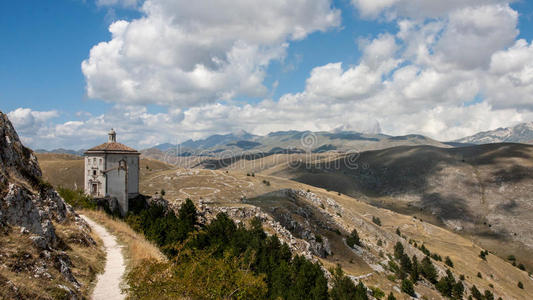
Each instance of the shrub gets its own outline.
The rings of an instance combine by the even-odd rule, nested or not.
[[[382,224],[380,218],[378,217],[373,216],[372,218],[372,222],[379,226],[383,225]]]
[[[518,267],[519,269],[525,271],[526,271],[525,265],[521,263],[518,265]]]
[[[372,296],[377,299],[383,299],[381,298],[385,297],[385,293],[378,287],[370,287],[370,289],[372,292]]]
[[[161,195],[164,196],[165,196],[166,192],[163,188],[160,192]]]
[[[60,196],[69,204],[75,208],[80,209],[96,209],[97,205],[95,200],[91,197],[84,194],[83,190],[73,190],[65,188],[59,187],[57,190]]]
[[[383,244],[382,240],[380,238],[377,242],[377,246],[380,246],[380,248]]]
[[[516,257],[515,256],[511,254],[512,255],[510,255],[506,258],[510,261],[514,261],[512,262],[516,261]]]
[[[477,276],[478,278],[482,278],[482,274],[479,272],[478,271]]]
[[[523,284],[520,280],[517,285],[520,289],[524,289],[524,288]]]
[[[396,234],[401,237],[402,235],[401,236],[401,232],[399,228],[399,226],[396,230]]]
[[[391,291],[387,298],[387,300],[396,300],[396,299],[392,292]]]
[[[482,250],[479,255],[480,258],[484,260],[486,260],[486,256],[488,255],[488,251],[484,250]]]
[[[361,246],[360,238],[359,237],[356,229],[355,228],[347,238],[346,241],[347,245],[351,247],[352,248],[354,248],[354,244],[355,245]]]

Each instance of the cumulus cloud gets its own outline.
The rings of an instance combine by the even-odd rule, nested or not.
[[[467,0],[428,1],[422,0],[351,0],[363,16],[397,24],[397,33],[382,33],[372,38],[358,40],[361,58],[355,65],[347,65],[340,60],[312,68],[302,91],[283,95],[278,99],[269,99],[267,88],[262,85],[267,67],[273,60],[282,59],[291,41],[305,38],[310,32],[323,31],[339,26],[340,14],[328,1],[300,1],[289,5],[282,1],[269,1],[258,4],[251,1],[211,2],[200,1],[187,3],[180,1],[147,0],[142,7],[143,17],[132,21],[117,21],[110,26],[111,40],[95,45],[81,66],[87,82],[87,92],[90,97],[119,102],[111,111],[95,116],[80,112],[80,119],[49,126],[47,133],[37,138],[33,130],[23,130],[24,135],[49,147],[66,147],[75,140],[83,143],[69,148],[85,148],[105,141],[105,134],[112,126],[118,130],[120,141],[142,149],[163,142],[177,143],[189,138],[201,138],[214,133],[224,133],[243,129],[258,134],[281,130],[335,130],[341,128],[363,131],[380,126],[384,133],[395,135],[418,133],[442,140],[452,140],[481,131],[533,120],[533,43],[523,40],[516,41],[518,14],[505,1]],[[237,105],[232,99],[243,96],[268,98],[256,103]],[[143,106],[149,102],[167,106],[167,112],[152,113]],[[19,121],[19,124],[36,124],[29,121]]]
[[[283,59],[289,41],[303,39],[313,31],[325,31],[340,24],[340,12],[332,8],[329,0],[308,0],[289,2],[281,0],[265,1],[190,1],[146,0],[141,9],[143,16],[130,22],[122,20],[112,23],[109,28],[113,38],[109,41],[100,43],[92,48],[88,59],[82,62],[82,71],[86,79],[88,97],[130,104],[141,104],[154,103],[182,107],[188,107],[230,99],[237,96],[258,97],[266,95],[267,90],[263,83],[266,69],[271,61]]]
[[[96,0],[96,5],[99,6],[118,6],[126,8],[134,8],[138,7],[140,0]]]
[[[430,1],[426,0],[351,0],[352,5],[356,7],[362,16],[368,18],[377,18],[384,15],[389,20],[397,18],[411,18],[415,19],[434,18],[444,17],[455,10],[489,4],[508,3],[512,1],[508,0],[434,0]]]
[[[23,134],[34,133],[38,132],[45,123],[50,120],[54,118],[60,116],[58,112],[54,110],[50,111],[35,111],[29,108],[19,108],[15,110],[8,113],[8,116],[14,127],[15,126],[19,134]]]

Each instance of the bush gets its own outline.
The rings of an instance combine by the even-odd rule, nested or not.
[[[392,292],[391,291],[387,298],[387,300],[396,300],[396,299]]]
[[[526,271],[526,268],[524,264],[520,263],[518,266],[519,269],[525,271]]]
[[[452,261],[449,256],[446,256],[445,260],[445,264],[448,265],[448,266],[453,268],[454,266],[453,262]]]
[[[511,254],[511,256],[510,254],[507,258],[508,260],[513,262],[516,261],[516,257],[515,256]]]
[[[83,190],[73,190],[65,188],[59,187],[57,190],[59,194],[66,202],[72,206],[77,209],[96,209],[97,205],[95,200],[91,197],[84,194]]]
[[[381,298],[385,297],[385,293],[378,287],[370,287],[370,289],[372,292],[372,296],[377,299],[383,299]]]
[[[479,255],[480,258],[486,261],[486,256],[489,254],[487,250],[482,250]]]
[[[379,226],[383,225],[382,224],[381,221],[379,217],[372,216],[372,222]]]
[[[356,229],[354,229],[348,237],[347,236],[346,242],[349,247],[354,248],[354,244],[355,245],[361,246],[360,238],[359,237]]]
[[[396,234],[401,237],[402,235],[401,236],[401,232],[399,228],[399,226],[396,230]]]
[[[523,284],[520,280],[517,285],[520,289],[524,289],[524,288]]]
[[[479,272],[478,271],[477,276],[478,278],[482,278],[482,274]]]

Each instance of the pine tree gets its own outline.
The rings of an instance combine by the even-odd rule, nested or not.
[[[421,272],[422,276],[429,280],[432,283],[437,283],[437,280],[438,276],[437,271],[431,261],[429,257],[426,256],[421,262]]]
[[[419,281],[419,272],[420,266],[417,259],[416,255],[413,255],[412,262],[411,272],[410,274],[412,282],[415,284]]]
[[[408,279],[404,279],[402,282],[402,287],[401,285],[402,292],[403,292],[409,295],[414,297],[415,295],[414,287],[412,282]]]

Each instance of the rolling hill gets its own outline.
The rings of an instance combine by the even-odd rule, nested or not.
[[[432,260],[440,277],[450,268],[456,279],[464,274],[464,286],[467,291],[474,285],[481,290],[491,290],[497,297],[525,299],[533,286],[533,281],[529,279],[528,274],[500,258],[489,254],[486,261],[477,256],[483,249],[467,237],[431,224],[425,219],[417,218],[365,203],[368,196],[355,197],[280,177],[307,174],[306,169],[301,170],[293,165],[290,170],[285,163],[277,160],[287,158],[286,153],[259,158],[269,164],[268,172],[280,175],[274,176],[262,173],[248,174],[247,170],[255,160],[247,160],[240,169],[223,168],[218,170],[173,168],[168,165],[154,161],[143,160],[140,187],[142,194],[153,195],[165,189],[165,198],[175,207],[190,197],[200,210],[202,220],[210,219],[220,212],[224,212],[237,221],[246,223],[253,217],[260,217],[267,232],[277,234],[281,240],[289,244],[292,250],[318,261],[327,268],[340,264],[347,274],[356,280],[362,280],[368,287],[378,287],[386,293],[392,292],[400,299],[410,299],[400,292],[401,281],[392,272],[389,265],[396,242],[400,242],[409,256],[417,256],[420,260],[426,255],[414,245],[423,245],[433,253],[444,257],[449,256],[455,265],[452,269],[442,261]],[[386,164],[391,165],[419,149],[432,152],[433,147],[402,147],[392,149]],[[430,282],[423,280],[414,288],[420,297],[424,296],[429,299],[440,299],[441,295]],[[422,161],[428,166],[435,165],[431,160],[463,161],[459,156],[450,156],[445,148],[441,152],[432,154]],[[361,240],[361,247],[351,248],[346,245],[346,237],[355,228]],[[341,159],[341,154],[317,154],[314,158],[315,167],[321,162],[331,162]],[[41,163],[45,174],[54,174],[61,160],[68,161],[68,157],[54,157],[56,164]],[[371,155],[365,152],[360,155],[368,160],[373,156],[377,161],[381,151],[372,151]],[[70,179],[65,177],[57,185],[68,185]],[[487,153],[494,152],[495,157],[499,156],[497,149],[487,149]],[[517,288],[517,281],[523,282],[525,289]],[[324,173],[336,175],[331,168]],[[375,218],[379,218],[380,225],[376,224]],[[402,184],[394,184],[397,190]],[[424,184],[419,184],[416,188],[422,188]],[[482,274],[482,278],[476,276],[478,272]],[[326,182],[329,177],[321,176]],[[486,160],[496,159],[489,156]],[[523,258],[517,255],[521,263]],[[367,170],[372,169],[369,163]]]
[[[236,134],[214,135],[207,138],[195,141],[190,140],[178,145],[174,145],[166,143],[140,151],[145,156],[173,163],[183,161],[182,157],[195,157],[200,161],[207,157],[229,157],[241,155],[260,154],[266,156],[283,153],[289,154],[310,152],[314,153],[341,152],[357,152],[369,150],[382,149],[398,146],[429,145],[446,148],[464,145],[460,143],[442,143],[421,135],[391,136],[380,134],[366,134],[352,131],[334,132],[288,131],[270,133],[264,136],[258,136],[243,132]]]
[[[278,176],[349,195],[378,207],[385,207],[406,214],[414,215],[474,238],[486,247],[503,256],[520,253],[532,268],[533,262],[530,255],[533,251],[533,194],[533,146],[521,144],[490,144],[477,146],[447,149],[428,146],[406,147],[398,147],[342,156],[334,156],[313,160],[305,164],[289,164],[284,162],[264,170],[269,174]]]

